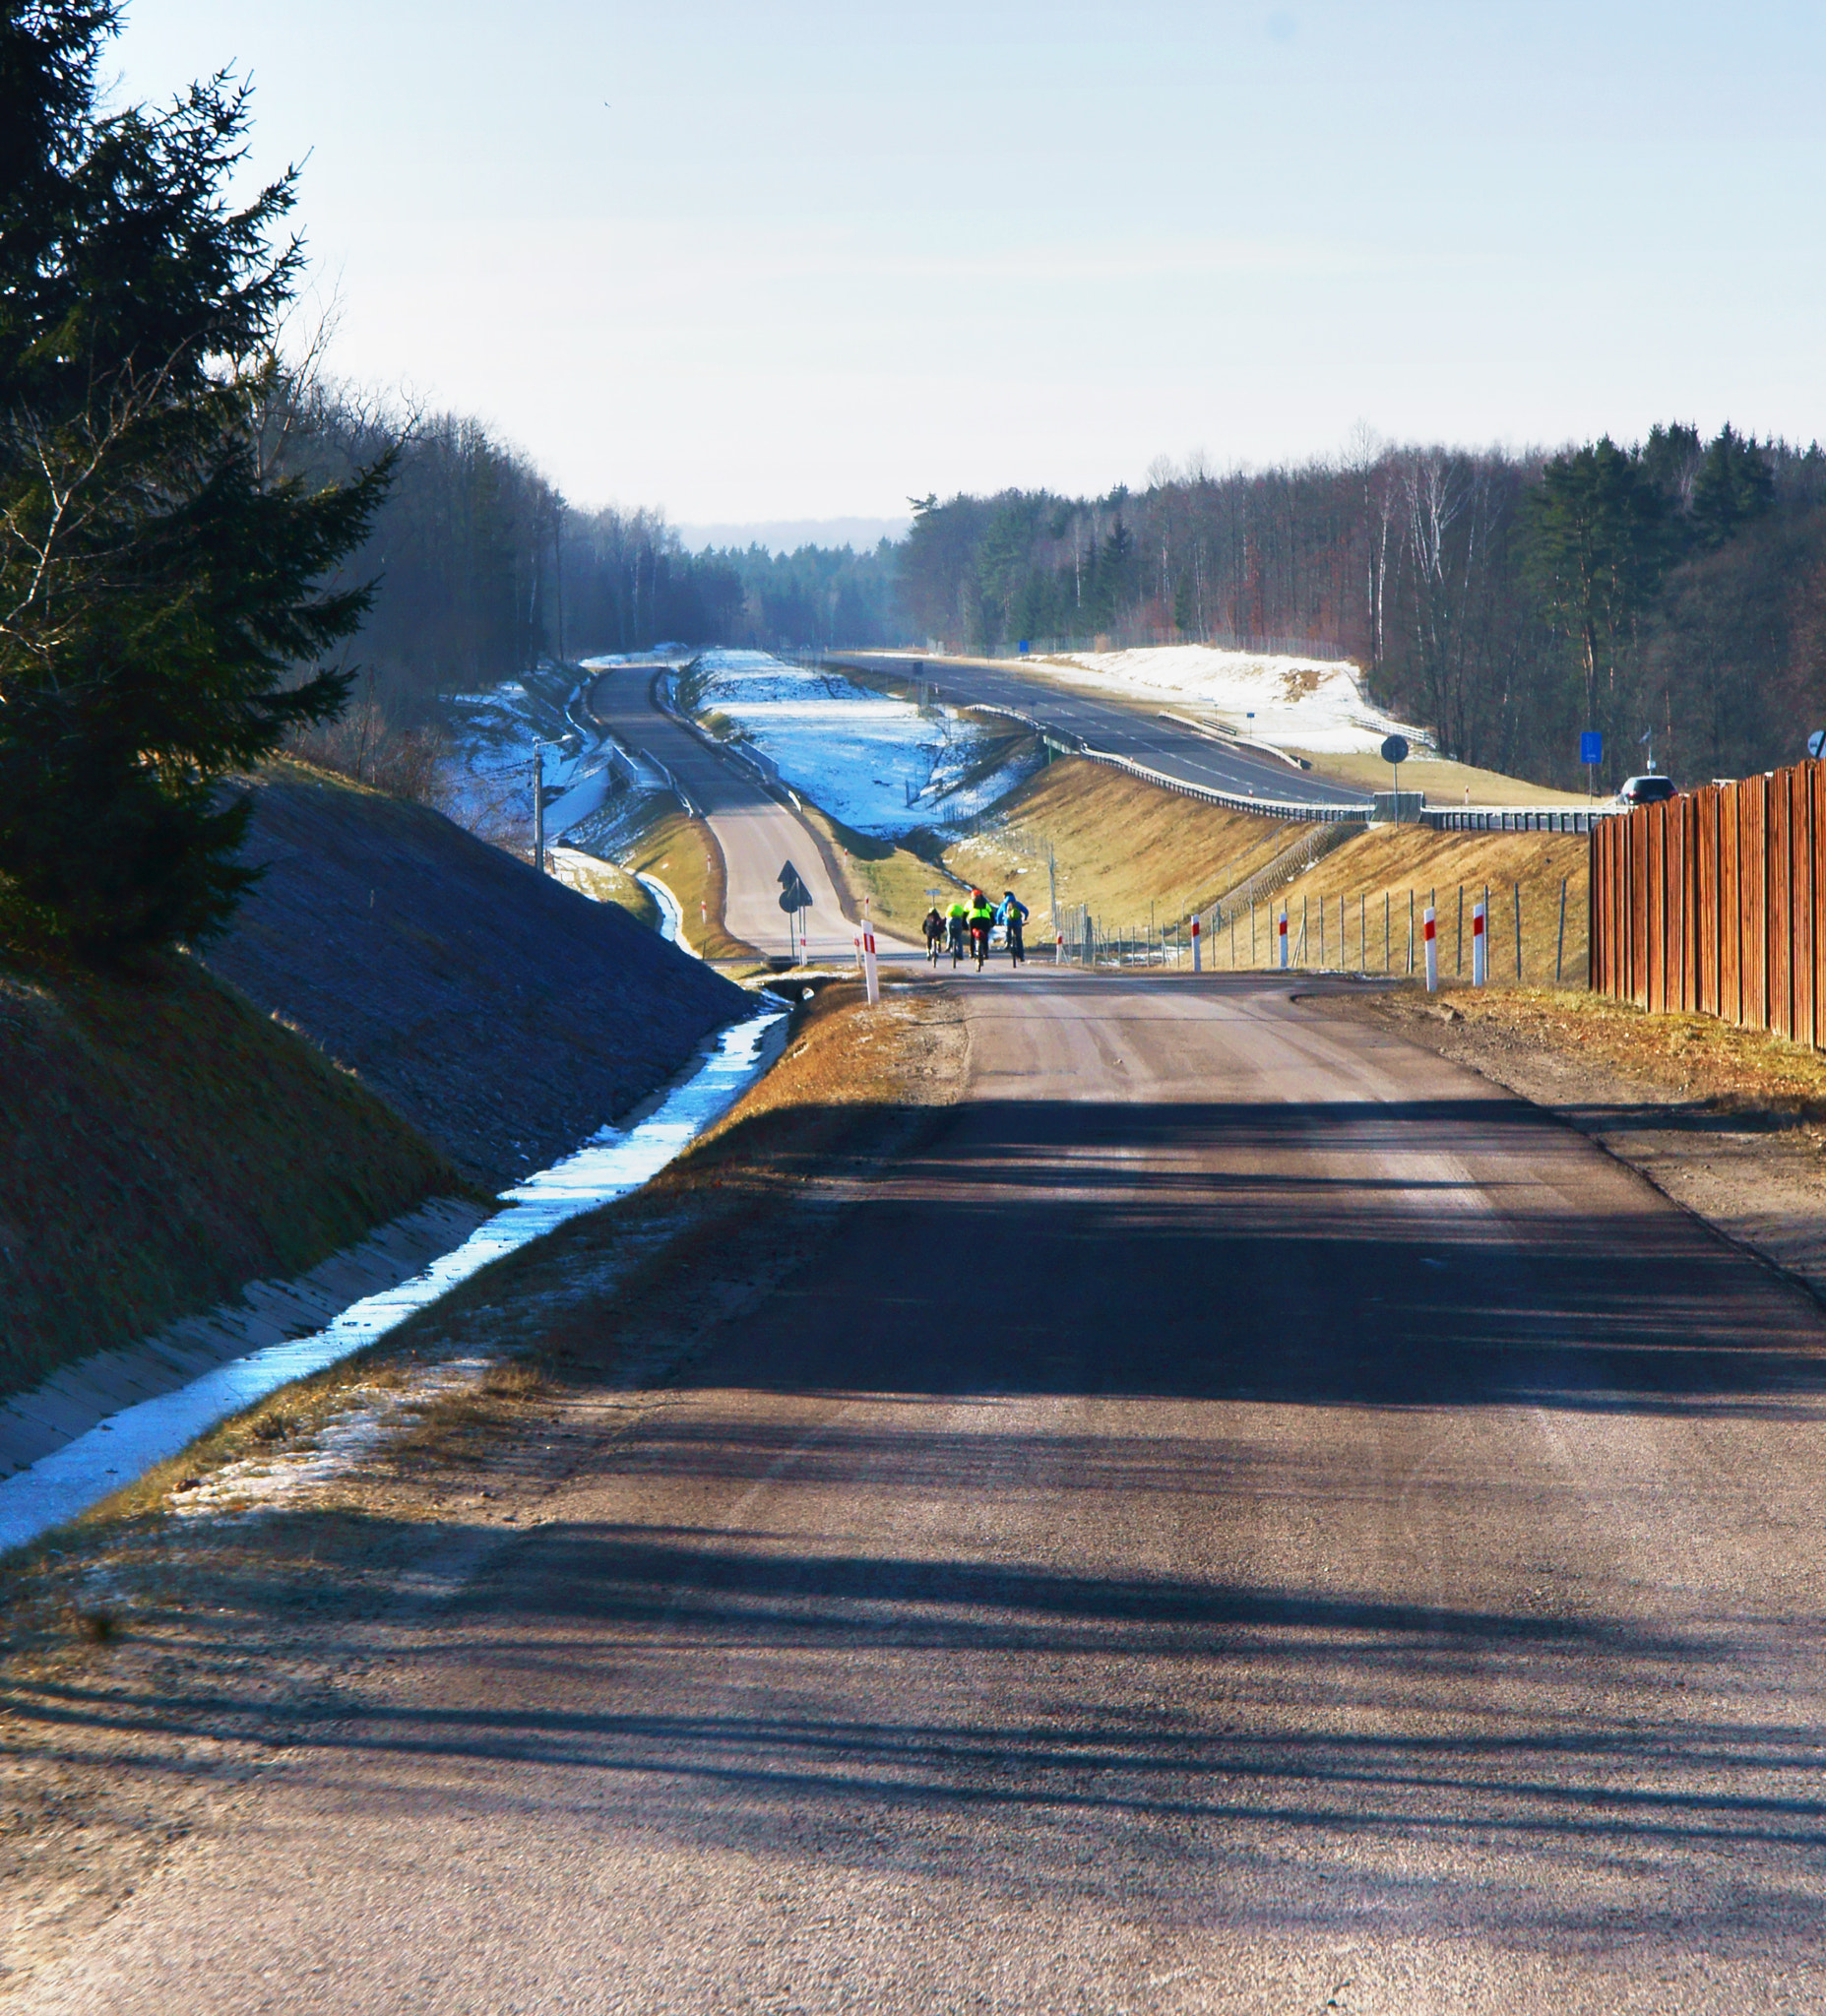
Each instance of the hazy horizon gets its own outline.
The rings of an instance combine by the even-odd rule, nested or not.
[[[1200,450],[1217,469],[1337,452],[1360,422],[1390,438],[1551,445],[1675,417],[1807,440],[1819,431],[1817,331],[1826,321],[1820,187],[1826,15],[1804,7],[1543,3],[1507,11],[1425,4],[1232,6],[1143,0],[1120,16],[1082,0],[871,12],[810,0],[762,9],[710,0],[684,11],[556,0],[509,19],[472,1],[253,10],[226,0],[139,0],[109,60],[127,96],[157,98],[227,63],[256,85],[253,172],[305,160],[298,218],[324,287],[341,286],[335,370],[480,417],[544,467],[576,504],[645,503],[691,527],[902,516],[909,495],[1026,486],[1093,494]]]

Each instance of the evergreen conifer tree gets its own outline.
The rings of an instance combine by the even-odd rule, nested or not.
[[[103,112],[96,96],[98,55],[119,23],[118,0],[0,0],[0,941],[106,960],[218,930],[254,876],[235,859],[250,810],[221,782],[274,753],[292,724],[331,719],[346,699],[349,674],[324,666],[325,655],[358,626],[371,591],[322,585],[363,539],[391,473],[385,460],[347,483],[313,486],[262,467],[259,412],[275,387],[277,330],[300,275],[300,245],[273,237],[294,199],[292,171],[236,210],[225,190],[245,148],[249,97],[225,73],[199,84],[168,108]]]
[[[1549,618],[1574,645],[1584,682],[1584,726],[1610,726],[1606,701],[1614,687],[1620,647],[1657,584],[1664,566],[1665,500],[1634,456],[1605,436],[1597,442],[1550,459],[1531,499],[1530,544],[1533,566]]]

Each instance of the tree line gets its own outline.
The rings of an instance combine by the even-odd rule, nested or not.
[[[1723,428],[1713,439],[1676,422],[1628,447],[1606,438],[1553,455],[1359,443],[1350,454],[1286,468],[1226,473],[1157,465],[1146,489],[1084,500],[1027,491],[918,501],[899,565],[903,607],[913,633],[963,648],[1192,641],[1316,653],[1357,661],[1375,700],[1435,729],[1445,752],[1468,762],[1576,787],[1583,731],[1602,734],[1607,783],[1648,762],[1690,779],[1769,767],[1803,753],[1795,737],[1826,724],[1826,454]]]
[[[412,413],[349,388],[311,383],[305,371],[291,383],[285,459],[317,480],[346,481],[385,455],[392,477],[363,544],[343,563],[346,580],[375,584],[355,652],[360,663],[358,698],[373,700],[393,728],[410,728],[435,720],[439,701],[494,683],[548,659],[569,662],[588,655],[643,651],[664,643],[778,648],[897,641],[904,630],[895,594],[895,555],[887,542],[869,553],[810,546],[783,555],[761,546],[689,553],[661,513],[642,508],[577,510],[526,455],[497,440],[482,423],[456,413]]]

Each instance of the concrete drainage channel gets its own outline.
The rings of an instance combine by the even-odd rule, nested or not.
[[[502,1195],[503,1210],[474,1223],[479,1214],[447,1204],[432,1205],[370,1237],[399,1252],[437,1228],[465,1238],[409,1275],[363,1296],[306,1335],[284,1337],[189,1377],[197,1361],[153,1345],[113,1354],[117,1410],[96,1420],[94,1404],[109,1394],[109,1368],[97,1359],[73,1367],[10,1406],[37,1435],[70,1436],[0,1483],[0,1552],[29,1544],[129,1484],[235,1413],[366,1348],[485,1266],[583,1213],[624,1196],[651,1179],[714,1122],[773,1064],[784,1044],[787,1016],[771,1008],[723,1032],[712,1055],[625,1132],[607,1126],[571,1156]],[[334,1258],[300,1284],[263,1289],[308,1308],[307,1289],[321,1300],[338,1268],[346,1270],[364,1248]],[[139,1369],[141,1392],[154,1362],[170,1362],[183,1382],[128,1405],[135,1388],[125,1368],[145,1352],[157,1354]],[[190,1320],[233,1340],[237,1323],[262,1316],[252,1310]]]

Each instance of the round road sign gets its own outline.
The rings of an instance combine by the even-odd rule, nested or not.
[[[1380,754],[1383,760],[1393,765],[1398,765],[1409,758],[1410,746],[1406,738],[1398,734],[1391,734],[1381,743]]]

